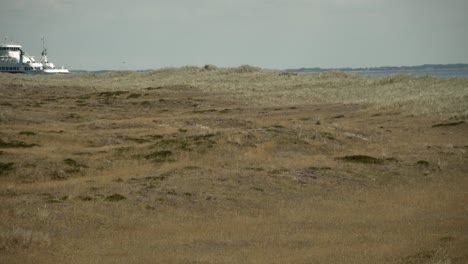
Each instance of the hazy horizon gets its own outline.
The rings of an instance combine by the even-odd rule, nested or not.
[[[0,37],[20,42],[29,54],[39,57],[42,47],[41,37],[45,36],[50,60],[57,65],[79,70],[140,70],[191,65],[196,66],[211,64],[221,67],[234,67],[245,64],[272,69],[311,68],[352,68],[390,66],[410,66],[428,64],[443,64],[468,63],[468,32],[468,17],[464,14],[468,7],[468,1],[462,0],[434,1],[414,0],[410,2],[401,0],[271,0],[247,1],[209,0],[191,1],[185,0],[169,1],[165,0],[155,1],[144,0],[136,2],[103,0],[99,2],[88,0],[19,0],[2,4],[0,12]]]

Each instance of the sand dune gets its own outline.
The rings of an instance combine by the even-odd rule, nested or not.
[[[2,263],[407,263],[468,263],[468,213],[466,192],[468,185],[468,78],[437,78],[400,75],[369,77],[341,72],[327,72],[315,74],[295,74],[244,65],[238,68],[196,67],[170,68],[141,73],[132,72],[90,73],[52,76],[0,75],[0,258]]]

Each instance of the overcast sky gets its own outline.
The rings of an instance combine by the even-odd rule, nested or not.
[[[309,67],[356,67],[413,65],[428,64],[468,63],[468,0],[135,0],[131,1],[117,0],[3,0],[0,9],[0,38],[7,37],[21,43],[29,54],[39,57],[42,47],[41,37],[45,36],[50,60],[57,65],[64,65],[71,69],[97,70],[102,69],[151,69],[174,66],[214,64],[223,68],[245,64],[274,69]]]

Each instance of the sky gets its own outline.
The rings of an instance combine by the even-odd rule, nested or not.
[[[75,70],[138,70],[168,67],[215,65],[219,67],[234,67],[245,64],[271,69],[283,69],[307,67],[337,68],[348,67],[404,66],[430,64],[468,63],[468,0],[205,0],[3,0],[0,4],[0,39],[8,38],[22,44],[27,53],[39,59],[42,48],[41,38],[45,37],[49,58],[57,67],[62,65]]]

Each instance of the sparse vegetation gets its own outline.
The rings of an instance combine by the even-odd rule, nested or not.
[[[4,250],[17,249],[26,249],[34,247],[46,247],[51,244],[51,240],[50,236],[46,233],[35,231],[28,229],[16,226],[8,227],[0,225],[0,252]]]
[[[0,263],[13,263],[143,263],[157,260],[162,263],[382,263],[466,263],[466,214],[463,210],[468,182],[465,176],[468,169],[466,134],[468,78],[442,79],[401,75],[376,77],[368,77],[342,72],[326,72],[314,74],[291,74],[244,65],[236,68],[207,67],[168,68],[147,72],[116,72],[96,75],[88,73],[50,76],[0,75]]]

